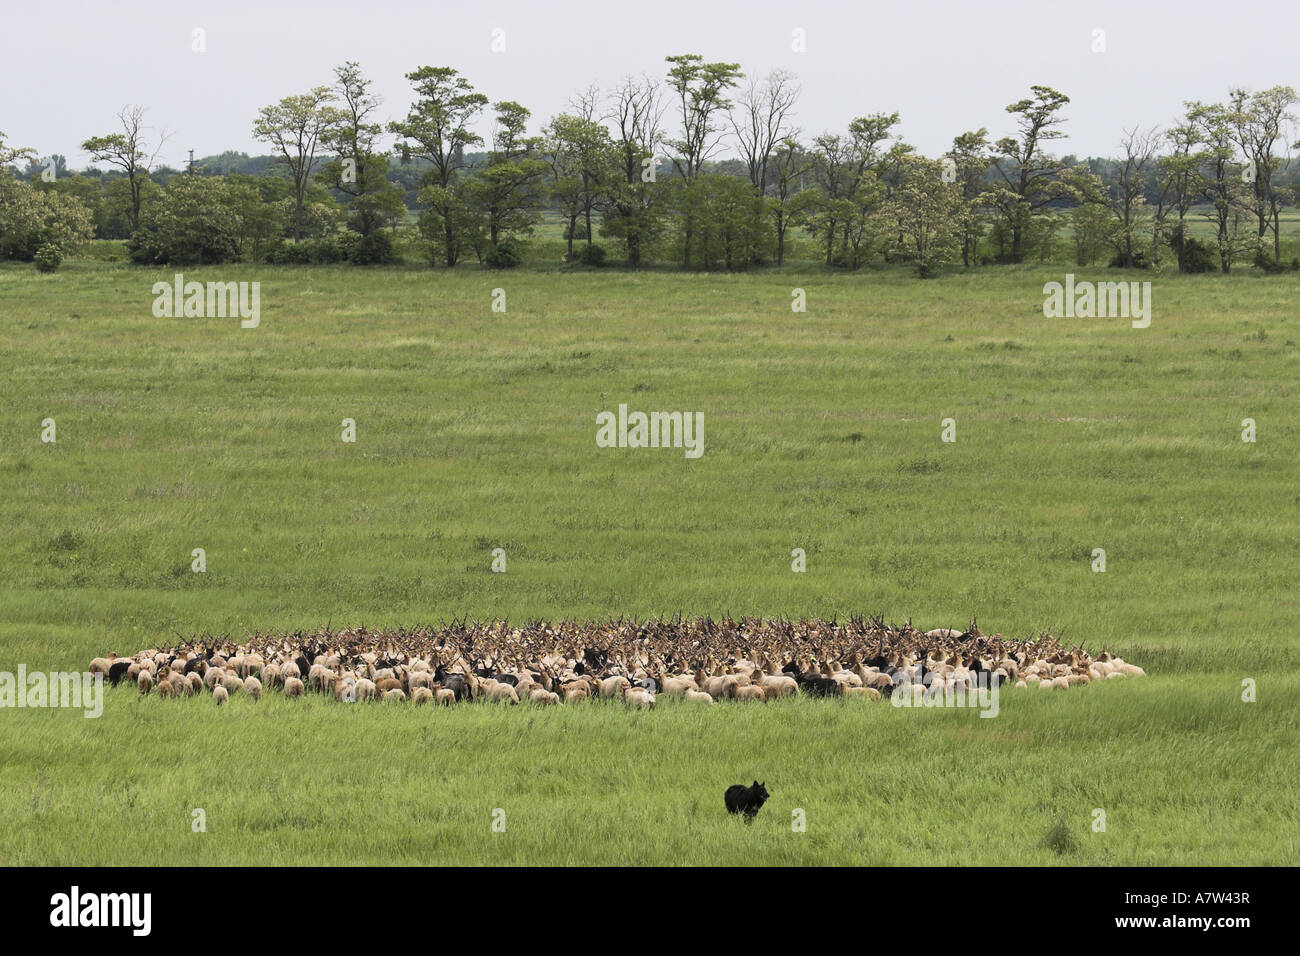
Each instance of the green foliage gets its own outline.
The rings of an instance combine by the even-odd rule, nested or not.
[[[39,190],[28,183],[18,181],[0,171],[0,259],[31,261],[42,246],[53,245],[66,254],[73,254],[83,248],[93,236],[92,210],[76,196],[55,191]]]
[[[702,174],[691,181],[673,180],[677,210],[675,243],[681,257],[685,260],[688,238],[690,243],[688,267],[706,270],[743,270],[773,254],[775,243],[771,220],[766,214],[762,198],[746,179],[723,174]]]
[[[256,189],[246,183],[232,182],[224,178],[188,175],[175,178],[157,199],[142,211],[140,229],[130,238],[129,247],[132,260],[141,264],[217,264],[239,260],[256,239],[266,239],[267,224],[261,198]]]
[[[600,244],[593,244],[589,246],[584,244],[578,247],[573,256],[574,261],[587,266],[598,267],[605,265],[606,257],[606,250]]]
[[[45,243],[37,249],[33,257],[35,268],[42,273],[53,273],[57,271],[63,260],[63,251],[57,243]]]
[[[507,269],[516,267],[522,263],[523,259],[521,248],[515,240],[506,238],[490,246],[484,256],[484,264],[495,269]]]
[[[349,241],[346,255],[347,261],[353,264],[365,266],[376,265],[389,265],[400,261],[390,234],[385,231],[376,231],[359,237],[354,241]]]

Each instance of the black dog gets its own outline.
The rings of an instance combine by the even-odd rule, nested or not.
[[[747,822],[751,822],[770,796],[764,785],[755,780],[752,786],[734,785],[728,788],[725,793],[725,801],[728,812],[732,814],[744,813]]]

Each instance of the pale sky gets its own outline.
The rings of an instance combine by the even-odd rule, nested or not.
[[[843,0],[833,3],[581,0],[456,2],[177,0],[68,0],[56,3],[4,0],[0,15],[0,58],[5,76],[0,125],[9,145],[65,154],[75,169],[87,164],[81,141],[116,129],[116,114],[126,103],[147,106],[147,123],[173,133],[161,158],[179,168],[191,147],[199,157],[228,150],[267,153],[250,135],[257,108],[331,80],[333,65],[357,59],[385,100],[382,119],[403,117],[412,97],[404,73],[422,65],[453,65],[492,100],[515,99],[533,111],[533,131],[593,81],[608,90],[626,73],[665,74],[665,55],[688,52],[739,63],[747,73],[760,76],[779,66],[796,72],[803,89],[795,120],[805,136],[844,130],[852,116],[899,110],[902,136],[930,156],[945,152],[955,134],[985,125],[995,138],[1013,131],[1004,107],[1039,82],[1067,93],[1068,138],[1055,145],[1057,153],[1113,154],[1125,126],[1169,123],[1186,99],[1220,100],[1231,86],[1300,85],[1293,48],[1300,29],[1300,3],[1271,0],[1233,5],[1214,0],[1158,3],[910,0],[889,4]],[[792,30],[805,30],[807,52],[791,51]],[[490,51],[494,28],[505,30],[506,52]],[[192,31],[206,31],[206,53],[192,52]],[[1092,53],[1094,29],[1105,30],[1105,53]]]

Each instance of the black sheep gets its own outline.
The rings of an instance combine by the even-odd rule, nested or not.
[[[120,660],[114,662],[110,667],[108,677],[111,686],[116,686],[125,675],[131,665],[131,661],[127,660],[124,661]]]

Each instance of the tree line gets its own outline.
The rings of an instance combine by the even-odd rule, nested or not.
[[[156,163],[166,136],[147,129],[141,107],[124,108],[115,131],[85,139],[82,149],[109,169],[68,176],[66,166],[0,142],[0,257],[55,263],[94,236],[126,237],[132,260],[146,264],[237,261],[390,263],[399,257],[393,237],[409,233],[430,264],[451,268],[468,260],[503,269],[518,264],[545,213],[562,219],[566,261],[588,265],[670,263],[698,271],[784,265],[793,247],[830,267],[853,269],[872,262],[906,263],[924,277],[949,264],[1024,263],[1059,248],[1058,233],[1068,233],[1074,260],[1136,269],[1167,264],[1185,272],[1283,267],[1282,211],[1295,203],[1297,165],[1289,161],[1298,95],[1289,85],[1257,91],[1236,88],[1220,103],[1190,102],[1172,125],[1124,130],[1118,157],[1082,161],[1053,154],[1052,143],[1062,137],[1069,96],[1043,85],[1005,108],[1015,132],[995,140],[984,127],[960,133],[943,156],[927,158],[900,137],[898,112],[853,117],[845,129],[806,137],[795,124],[800,87],[788,70],[747,78],[738,65],[686,54],[667,57],[664,76],[627,77],[609,91],[590,86],[536,130],[528,109],[514,100],[491,102],[454,68],[423,66],[407,74],[414,97],[404,118],[380,124],[381,101],[357,62],[337,66],[332,81],[261,108],[251,131],[272,153],[258,175],[190,166],[183,172]],[[476,132],[489,119],[490,136]]]

